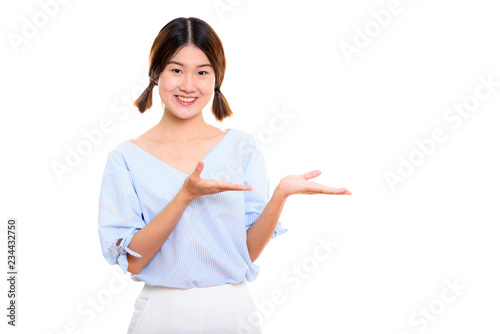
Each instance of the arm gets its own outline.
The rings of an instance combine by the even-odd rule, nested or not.
[[[257,220],[247,230],[247,246],[250,257],[253,263],[259,257],[264,248],[272,237],[287,198],[293,194],[319,194],[342,195],[353,195],[350,191],[345,188],[335,188],[324,185],[308,180],[321,174],[321,170],[315,170],[304,174],[289,175],[282,179],[276,188],[271,198]]]
[[[141,272],[142,268],[148,264],[164,243],[181,218],[186,208],[194,197],[190,196],[181,188],[179,192],[159,214],[150,222],[135,234],[128,244],[128,248],[142,255],[142,257],[137,257],[127,253],[127,259],[129,264],[128,271],[133,274],[137,274]],[[118,246],[121,241],[121,238],[116,245]]]
[[[247,229],[247,246],[251,261],[254,262],[259,257],[263,250],[270,240],[275,230],[287,197],[278,185],[271,198],[255,223]]]
[[[164,243],[181,218],[186,208],[192,200],[200,196],[215,194],[224,191],[237,191],[252,190],[251,186],[236,184],[222,181],[207,179],[202,179],[200,175],[204,167],[204,163],[199,161],[197,167],[185,180],[183,186],[174,198],[170,202],[153,220],[136,232],[128,244],[128,248],[135,252],[139,253],[142,257],[136,257],[127,252],[128,271],[134,274],[138,274],[148,264]]]

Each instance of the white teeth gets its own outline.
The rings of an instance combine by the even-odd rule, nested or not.
[[[180,96],[176,96],[180,101],[187,102],[191,102],[195,100],[194,96],[193,98],[185,98]]]

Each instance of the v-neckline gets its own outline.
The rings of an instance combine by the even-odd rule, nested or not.
[[[126,142],[137,148],[138,150],[143,152],[147,155],[155,159],[164,165],[177,172],[180,173],[186,177],[189,176],[196,167],[196,166],[191,170],[190,174],[187,174],[170,165],[164,161],[135,144],[129,141],[130,140],[125,140],[125,143]],[[215,146],[201,159],[199,160],[203,161],[213,152],[217,149],[227,136],[232,132],[230,128],[229,129],[225,129],[225,130],[229,130]]]

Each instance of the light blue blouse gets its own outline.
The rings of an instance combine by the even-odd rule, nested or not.
[[[264,156],[253,135],[241,130],[230,129],[212,150],[202,160],[205,165],[200,177],[207,179],[213,179],[253,186],[253,191],[226,191],[216,194],[199,196],[190,202],[176,226],[160,249],[138,275],[131,274],[132,281],[144,281],[147,285],[181,288],[201,288],[255,280],[260,270],[259,266],[251,262],[246,242],[246,230],[257,220],[270,198],[270,185]],[[103,175],[98,205],[98,230],[103,255],[109,264],[118,264],[126,275],[128,267],[127,252],[134,256],[142,256],[127,247],[134,234],[155,218],[178,193],[188,175],[172,167],[126,139],[109,152]],[[271,239],[288,230],[279,221]],[[118,248],[115,243],[123,238]]]

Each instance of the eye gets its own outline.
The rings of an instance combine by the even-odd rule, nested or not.
[[[173,69],[171,70],[175,72],[173,73],[179,73],[174,71],[181,71],[178,69]]]
[[[201,71],[197,73],[203,73],[207,74],[207,72],[205,71]]]

